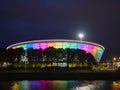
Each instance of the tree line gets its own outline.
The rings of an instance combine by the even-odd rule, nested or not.
[[[38,49],[28,48],[29,49],[25,50],[22,48],[10,49],[0,48],[0,60],[1,64],[3,62],[8,62],[12,63],[21,62],[22,58],[26,57],[28,62],[37,62],[42,63],[40,62],[51,63],[51,66],[53,62],[59,63],[57,62],[67,62],[67,65],[72,62],[77,62],[78,64],[82,64],[87,63],[88,66],[95,65],[97,64],[97,62],[93,55],[90,53],[86,53],[86,51],[79,49],[75,49],[65,48],[67,49],[59,48],[49,47],[44,50],[40,49],[42,48]]]

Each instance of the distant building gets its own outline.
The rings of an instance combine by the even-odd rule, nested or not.
[[[58,39],[51,39],[49,40],[39,40],[27,41],[14,44],[11,45],[7,47],[7,49],[12,48],[14,49],[19,48],[21,47],[25,49],[25,50],[29,48],[37,49],[41,49],[40,48],[44,50],[45,49],[49,47],[59,48],[63,48],[63,49],[67,48],[74,49],[80,49],[84,50],[88,53],[91,53],[95,58],[98,62],[99,62],[105,49],[102,45],[96,43],[84,41],[76,40],[72,40]]]
[[[120,57],[113,57],[111,61],[112,63],[112,65],[114,69],[118,69],[119,66],[120,68]]]
[[[99,63],[100,66],[101,64],[101,69],[106,70],[117,70],[120,66],[120,57],[113,57],[112,59],[104,61]]]

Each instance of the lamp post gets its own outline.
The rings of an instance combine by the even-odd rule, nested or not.
[[[80,47],[82,50],[82,40],[84,36],[84,35],[85,34],[81,33],[79,34],[78,35],[78,36],[80,39],[81,44]],[[79,62],[80,62],[80,61],[79,60]],[[86,62],[87,64],[87,61]]]
[[[79,39],[80,37],[81,46],[82,44],[82,42],[84,35],[85,34],[81,33],[79,34],[78,35]],[[82,46],[80,47],[82,50]]]

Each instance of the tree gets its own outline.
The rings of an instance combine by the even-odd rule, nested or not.
[[[69,63],[71,62],[71,49],[70,48],[66,48],[65,51],[67,55],[66,62],[67,60],[67,67],[69,67]]]
[[[96,59],[94,57],[91,53],[87,53],[87,64],[88,66],[97,65]]]
[[[6,50],[6,59],[7,61],[12,63],[15,62],[16,55],[15,50],[16,49],[10,49],[12,48]]]
[[[49,47],[44,50],[44,54],[46,57],[46,63],[50,63],[49,62],[51,63],[51,67],[54,60],[56,51],[57,50],[53,47]]]
[[[78,59],[79,61],[79,66],[81,62],[82,66],[85,62],[86,58],[86,51],[79,49],[78,48],[76,52],[77,52]]]
[[[0,61],[1,63],[5,61],[6,59],[6,49],[4,48],[0,48]]]
[[[62,62],[66,62],[67,58],[67,54],[66,50],[65,50],[62,48],[58,48],[57,50],[56,48],[55,57],[57,64],[58,67],[58,63],[60,62],[64,63]]]
[[[21,56],[24,56],[25,54],[25,50],[22,48],[17,48],[15,49],[15,53],[17,60],[17,62],[20,62],[21,60]]]
[[[36,62],[40,62],[38,61],[42,60],[42,49],[33,49],[33,53],[32,57],[33,55],[33,60]]]
[[[33,48],[28,48],[27,51],[27,57],[29,62],[32,62],[33,60],[33,55],[34,51],[33,53]]]

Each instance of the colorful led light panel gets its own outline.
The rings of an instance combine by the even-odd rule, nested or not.
[[[68,42],[63,42],[63,43],[62,47],[65,48],[70,48],[70,43]]]
[[[77,47],[77,43],[71,43],[70,48],[75,49],[79,48]]]
[[[48,46],[46,47],[55,47],[55,42],[48,42]]]
[[[61,42],[56,42],[55,45],[56,48],[62,48],[62,44],[64,43]]]
[[[33,46],[34,49],[40,49],[40,47],[39,43],[34,43]]]

